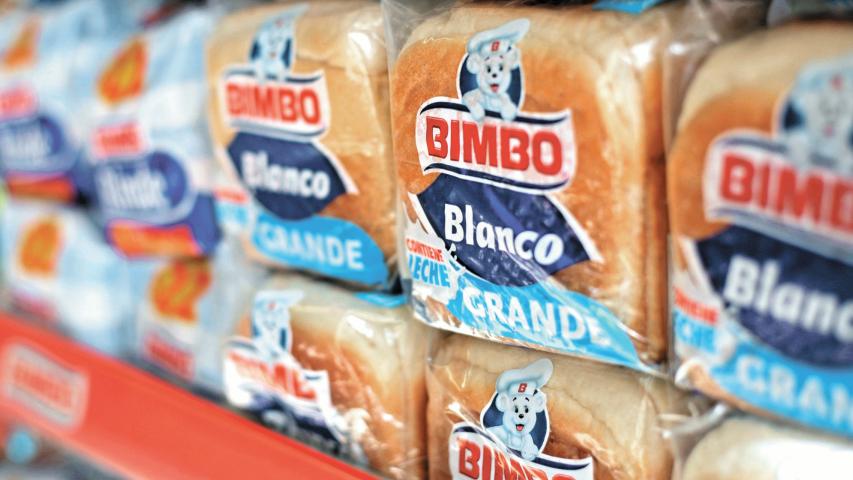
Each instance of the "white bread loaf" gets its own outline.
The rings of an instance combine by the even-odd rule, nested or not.
[[[755,32],[714,49],[698,70],[687,92],[667,165],[669,210],[673,242],[673,290],[680,329],[673,346],[681,362],[679,375],[704,393],[754,412],[784,417],[850,436],[853,432],[848,404],[836,400],[851,394],[851,338],[846,333],[853,301],[850,286],[853,218],[849,194],[853,171],[853,73],[853,23],[839,20],[800,20]],[[807,393],[819,386],[818,402]],[[792,291],[797,301],[783,305]],[[787,388],[777,388],[782,377]]]
[[[573,150],[576,160],[568,185],[547,192],[559,210],[570,212],[574,220],[566,221],[584,242],[591,259],[575,262],[550,274],[542,266],[519,259],[514,251],[507,258],[485,261],[482,270],[504,263],[511,286],[522,274],[534,276],[537,284],[549,283],[593,299],[613,313],[617,321],[627,326],[640,358],[649,363],[664,359],[668,336],[664,308],[666,215],[664,193],[661,103],[661,56],[681,7],[676,4],[665,5],[634,16],[619,12],[594,10],[591,6],[505,6],[493,2],[463,3],[418,25],[411,34],[393,66],[391,77],[393,135],[398,171],[405,193],[403,199],[409,221],[424,223],[421,212],[436,205],[415,205],[412,200],[447,177],[424,169],[425,152],[416,144],[424,134],[415,122],[430,99],[459,97],[459,74],[468,68],[461,63],[475,34],[494,31],[524,20],[530,25],[513,49],[521,51],[520,75],[524,81],[518,116],[554,116],[569,109],[573,139],[561,141]],[[414,296],[427,306],[426,315],[448,326],[459,326],[460,320],[432,295],[419,294],[416,287]],[[536,222],[511,210],[502,217],[512,216],[539,233],[563,228],[562,218],[543,217]],[[474,205],[474,217],[495,204],[484,194],[459,199]],[[432,225],[438,243],[444,243],[449,256],[461,247],[446,237],[446,225]],[[506,181],[517,181],[521,172],[493,170],[489,173]],[[489,193],[513,190],[508,187],[489,189]],[[465,268],[480,260],[475,252]],[[475,334],[489,335],[487,331],[474,329]],[[493,255],[486,247],[479,252]],[[451,164],[461,169],[462,161]],[[519,124],[518,128],[536,128]],[[440,199],[449,201],[449,193]]]
[[[745,416],[727,419],[724,423],[705,435],[691,452],[684,465],[680,480],[802,480],[816,478],[831,480],[849,479],[853,463],[853,444],[826,436]]]
[[[396,252],[395,235],[394,173],[391,155],[387,69],[382,18],[378,3],[364,0],[336,0],[310,3],[284,2],[238,10],[222,20],[208,47],[208,78],[212,100],[209,107],[210,123],[217,156],[224,175],[223,188],[256,198],[266,195],[264,202],[246,204],[253,218],[241,230],[247,250],[254,258],[274,266],[289,266],[369,285],[381,284],[387,279],[359,278],[357,270],[349,275],[323,270],[330,261],[314,257],[291,246],[283,250],[287,258],[281,258],[269,247],[253,242],[255,224],[252,220],[263,211],[271,214],[290,230],[302,232],[288,221],[323,217],[350,224],[365,235],[363,249],[377,250],[376,262],[391,265]],[[232,114],[232,101],[226,87],[236,69],[252,67],[254,60],[250,58],[259,40],[278,19],[283,23],[278,34],[292,49],[292,64],[287,65],[287,80],[269,78],[260,84],[260,91],[300,89],[301,79],[312,77],[308,91],[315,92],[320,106],[322,131],[305,135],[299,142],[300,153],[294,153],[293,143],[280,143],[303,132],[297,122],[281,118],[256,120],[259,112]],[[344,191],[330,190],[309,200],[320,202],[307,210],[300,205],[303,199],[291,192],[276,195],[260,180],[250,182],[240,166],[244,149],[232,146],[247,132],[261,138],[267,153],[270,165],[316,172],[327,157],[343,183]],[[328,226],[318,233],[344,239],[343,232]],[[245,85],[251,75],[237,76]],[[241,105],[246,106],[246,97],[242,97]],[[310,155],[304,153],[306,148],[312,148]],[[305,155],[314,163],[305,163]]]
[[[301,298],[289,307],[289,332],[291,357],[306,371],[322,372],[328,379],[331,404],[346,424],[343,428],[363,453],[366,466],[388,477],[401,479],[422,478],[425,474],[425,422],[426,394],[424,382],[424,366],[429,329],[412,319],[407,306],[385,307],[357,298],[353,293],[338,287],[295,275],[280,275],[272,278],[260,292],[297,292]],[[238,326],[238,334],[246,338],[252,334],[252,322],[246,317]],[[229,381],[226,372],[226,390]]]
[[[441,340],[431,361],[427,381],[428,394],[429,470],[431,479],[447,479],[451,474],[448,455],[448,447],[454,425],[465,421],[479,425],[482,410],[496,392],[496,381],[503,372],[525,366],[538,359],[549,359],[553,364],[553,375],[541,390],[547,395],[547,410],[550,417],[550,435],[542,453],[561,459],[580,459],[592,457],[594,480],[669,480],[672,463],[670,452],[657,427],[658,416],[664,413],[684,413],[687,394],[676,390],[663,380],[633,372],[626,369],[577,360],[516,347],[507,347],[461,335],[451,335]]]

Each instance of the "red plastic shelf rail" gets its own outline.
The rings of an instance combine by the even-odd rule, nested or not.
[[[74,450],[121,474],[135,478],[184,478],[227,479],[240,478],[373,479],[371,475],[266,429],[212,403],[196,397],[132,367],[79,346],[55,334],[24,323],[0,311],[0,411],[20,420]]]

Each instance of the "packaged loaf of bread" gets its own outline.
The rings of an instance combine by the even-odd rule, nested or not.
[[[295,275],[275,276],[255,294],[251,313],[239,323],[236,335],[227,345],[223,354],[225,395],[231,405],[253,414],[263,423],[309,444],[390,478],[416,479],[425,477],[425,423],[426,393],[424,383],[424,367],[429,330],[414,320],[402,297],[376,293],[353,293],[338,287]]]
[[[675,351],[679,361],[679,379],[713,396],[750,408],[853,437],[853,139],[853,22],[812,17],[808,20],[791,20],[753,33],[715,48],[694,73],[685,95],[668,160],[668,184],[674,270],[672,298]]]
[[[79,199],[84,191],[86,165],[81,159],[81,151],[85,137],[84,126],[75,121],[83,103],[73,90],[77,76],[86,76],[86,71],[79,68],[75,55],[68,53],[78,46],[91,43],[115,43],[107,38],[108,34],[121,35],[120,29],[110,30],[108,2],[101,0],[83,0],[59,5],[12,11],[3,17],[0,65],[0,169],[11,194],[67,202]]]
[[[80,208],[39,201],[8,198],[2,210],[2,227],[0,231],[0,262],[2,266],[3,298],[6,307],[66,332],[80,341],[112,354],[121,354],[127,350],[130,331],[134,290],[131,278],[135,269],[142,269],[142,265],[131,266],[114,252],[103,240],[95,224]]]
[[[204,51],[206,41],[215,24],[217,9],[188,9],[125,42],[121,49],[109,59],[96,81],[95,124],[88,142],[87,157],[92,167],[93,185],[100,217],[108,241],[126,257],[197,257],[213,252],[220,236],[215,217],[212,189],[213,161],[206,123],[207,97]]]
[[[387,287],[395,273],[395,192],[389,128],[387,70],[382,17],[378,2],[360,0],[299,3],[285,2],[238,10],[221,21],[208,47],[208,78],[213,99],[210,114],[214,145],[224,178],[216,193],[224,214],[242,210],[236,228],[251,256],[268,264],[299,269],[375,288]]]
[[[136,307],[134,343],[134,355],[158,372],[180,383],[214,394],[222,394],[222,349],[234,331],[236,325],[251,300],[251,293],[263,282],[264,272],[245,258],[241,245],[234,239],[225,237],[217,247],[212,257],[171,259],[158,261],[144,281],[141,299]]]
[[[848,479],[853,468],[853,443],[842,439],[761,419],[744,414],[734,414],[724,409],[714,409],[707,416],[672,427],[667,433],[679,458],[672,480],[807,480],[811,479],[842,480]]]
[[[539,3],[462,2],[415,17],[416,9],[391,1],[386,3],[399,50],[391,66],[391,99],[394,147],[405,215],[402,227],[406,255],[401,274],[410,280],[416,315],[433,325],[486,338],[579,355],[638,368],[664,360],[666,350],[664,169],[661,127],[661,55],[682,5],[673,2],[634,14],[586,5],[529,5]]]
[[[686,414],[687,394],[677,390],[664,380],[620,367],[595,363],[518,347],[505,346],[465,336],[453,334],[436,342],[427,376],[428,398],[427,420],[430,479],[479,479],[506,478],[597,480],[669,480],[672,464],[670,452],[658,428],[658,416],[664,414]]]

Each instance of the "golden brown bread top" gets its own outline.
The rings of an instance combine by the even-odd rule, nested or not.
[[[474,33],[489,29],[516,18],[528,18],[532,24],[530,30],[519,43],[523,54],[536,51],[538,58],[551,60],[554,64],[582,62],[589,74],[596,82],[598,101],[605,102],[611,141],[622,140],[613,137],[626,135],[625,141],[635,146],[639,143],[649,158],[660,154],[660,54],[671,31],[673,22],[682,9],[676,4],[650,10],[639,17],[612,11],[594,11],[590,5],[555,8],[544,7],[504,6],[496,9],[494,4],[484,3],[459,6],[426,21],[412,32],[405,48],[420,43],[429,43],[436,51],[443,47],[443,41],[459,38],[463,43]],[[548,96],[558,75],[551,77],[527,74],[525,78],[525,110],[538,111],[527,103],[534,98]],[[572,107],[570,98],[563,96],[559,109]],[[529,84],[541,76],[541,88]],[[453,64],[454,68],[462,58],[460,54]]]
[[[853,47],[853,25],[845,22],[817,21],[791,23],[775,28],[758,31],[743,38],[716,48],[697,73],[688,91],[679,121],[680,128],[692,119],[703,105],[721,98],[733,91],[753,87],[780,95],[788,89],[799,71],[808,63],[849,53]]]
[[[460,335],[453,335],[442,341],[431,363],[430,398],[440,395],[445,396],[445,402],[457,403],[474,418],[479,419],[479,414],[494,393],[496,379],[504,371],[522,367],[540,358],[550,358],[554,365],[554,374],[542,390],[546,394],[551,434],[544,452],[556,456],[575,457],[590,454],[595,458],[596,479],[668,479],[671,466],[669,451],[657,428],[657,417],[662,413],[679,413],[685,410],[686,394],[678,391],[663,380],[632,372],[626,369],[518,348],[513,348]],[[437,443],[447,444],[447,437],[435,439]],[[437,446],[432,444],[431,455]]]

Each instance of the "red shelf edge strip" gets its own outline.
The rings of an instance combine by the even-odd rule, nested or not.
[[[120,473],[134,478],[255,478],[370,479],[374,477],[356,468],[276,433],[130,366],[77,345],[55,334],[26,323],[0,311],[0,410],[43,432],[52,438]]]

